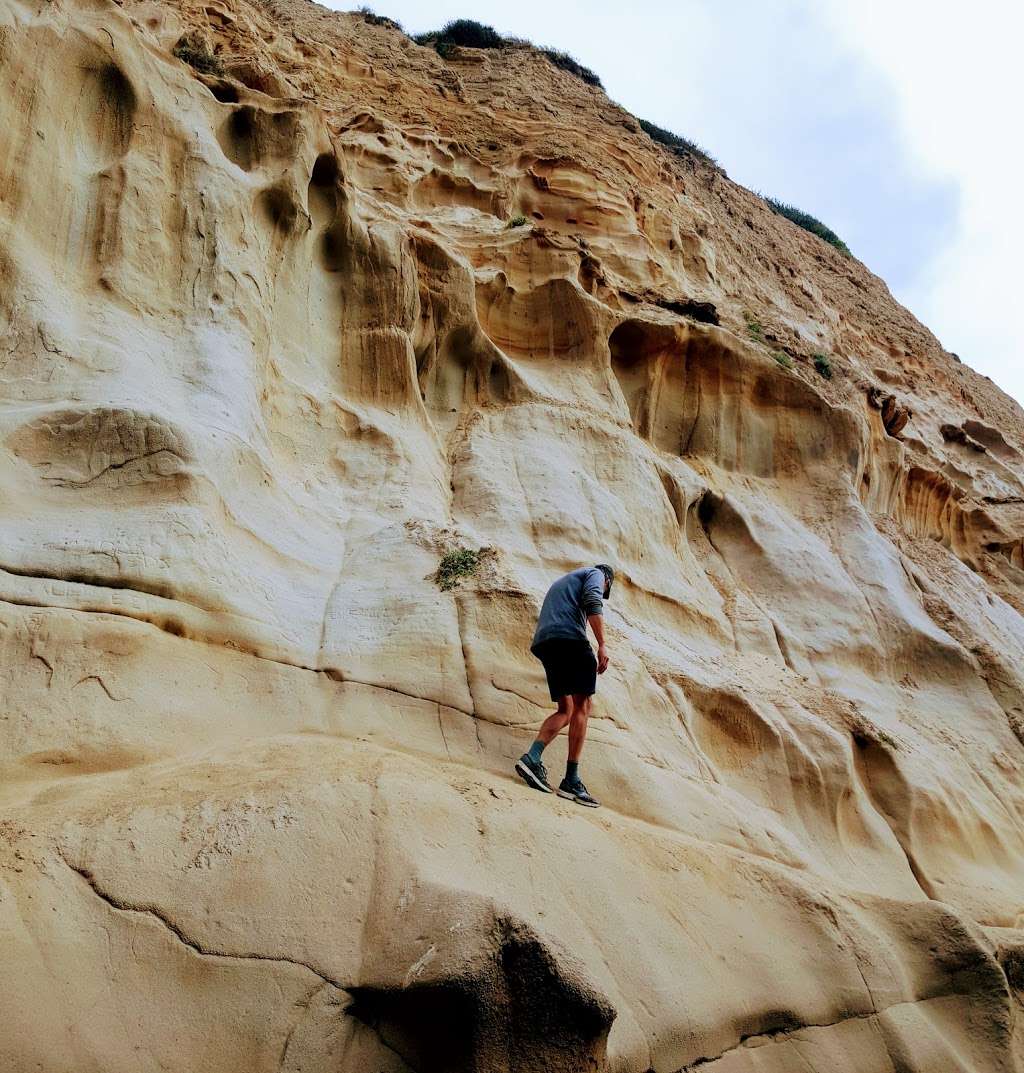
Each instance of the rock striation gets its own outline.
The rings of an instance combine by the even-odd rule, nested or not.
[[[361,14],[334,14],[303,0],[0,0],[0,926],[7,973],[0,997],[0,1068],[18,1072],[531,1073],[1013,1073],[1024,1069],[1024,418],[1019,406],[941,347],[862,265],[794,226],[707,161],[671,155],[619,107],[530,48],[432,50]],[[562,570],[612,560],[620,574],[607,619],[613,665],[601,683],[586,756],[586,777],[607,806],[595,814],[525,790],[509,770],[549,707],[528,640],[545,586]],[[489,551],[449,590],[435,581],[441,556],[458,547]]]

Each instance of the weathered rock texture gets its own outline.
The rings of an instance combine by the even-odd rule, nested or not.
[[[0,0],[0,613],[2,737],[0,1068],[50,1073],[592,1070],[733,1073],[1007,1073],[1024,1068],[1024,414],[990,383],[952,359],[865,268],[788,223],[712,167],[671,157],[603,96],[527,49],[438,55],[391,29],[299,1]],[[607,806],[595,814],[524,789],[509,769],[549,707],[528,637],[545,587],[562,570],[606,559],[621,572],[607,615],[613,664],[601,684],[586,760],[587,781]],[[494,548],[475,575],[447,593],[432,580],[442,552],[458,545]],[[172,53],[182,36],[217,53],[224,74],[201,74]],[[811,360],[829,354],[837,374],[826,382]]]

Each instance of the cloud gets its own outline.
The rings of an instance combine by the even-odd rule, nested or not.
[[[925,166],[909,151],[891,106],[891,89],[856,48],[848,45],[827,17],[806,0],[777,0],[771,4],[735,3],[715,8],[716,16],[685,51],[688,83],[673,93],[676,65],[652,73],[649,85],[623,102],[636,110],[640,100],[661,125],[674,127],[706,144],[736,181],[817,215],[843,238],[858,256],[897,289],[911,287],[951,238],[957,211],[958,190],[948,178]],[[618,73],[611,72],[606,81],[614,92]]]
[[[1022,307],[1019,264],[1024,244],[1024,221],[1020,209],[1020,176],[1024,162],[1019,131],[1024,88],[1021,77],[1020,43],[1024,33],[1024,10],[1018,5],[982,0],[966,8],[962,3],[860,0],[857,4],[828,0],[825,8],[836,30],[892,90],[894,112],[906,145],[923,167],[958,187],[960,207],[954,232],[925,266],[918,280],[893,292],[943,339],[944,344],[1020,400],[1024,400],[1024,334],[1015,312]]]

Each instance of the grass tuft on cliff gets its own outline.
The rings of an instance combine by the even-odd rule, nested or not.
[[[434,579],[442,591],[450,591],[463,579],[475,574],[484,558],[492,552],[490,548],[475,550],[466,547],[451,548],[443,554]]]
[[[676,155],[681,157],[692,156],[702,160],[707,163],[717,166],[717,161],[705,150],[695,142],[638,117],[637,120],[642,130],[654,141],[666,147]]]
[[[822,353],[815,353],[813,356],[813,361],[816,371],[825,379],[830,380],[833,378],[834,372],[830,358],[826,355]]]
[[[775,213],[784,217],[810,233],[814,234],[831,245],[848,258],[853,255],[843,240],[818,219],[793,206],[776,200],[766,196],[764,200]]]
[[[363,21],[370,25],[387,27],[399,31],[404,32],[403,28],[399,22],[386,16],[379,15],[369,7],[364,5],[358,8],[357,12],[363,19]]]
[[[223,74],[223,66],[219,58],[214,55],[204,41],[197,37],[186,35],[179,39],[172,50],[173,55],[189,65],[198,72],[211,75],[218,75]]]
[[[554,66],[575,76],[587,84],[603,89],[603,85],[599,76],[591,69],[581,64],[569,54],[561,50],[546,48],[538,49]]]
[[[517,38],[504,36],[491,26],[469,19],[458,19],[447,22],[441,29],[418,35],[413,39],[419,44],[433,47],[446,60],[455,47],[487,49],[501,49],[519,47],[532,47],[556,67],[569,73],[590,85],[603,88],[600,77],[563,50],[534,46],[531,42]]]

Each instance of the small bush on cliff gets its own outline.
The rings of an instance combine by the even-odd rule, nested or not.
[[[462,579],[473,574],[480,564],[482,553],[487,549],[481,549],[477,551],[463,547],[446,551],[442,558],[434,580],[444,592],[450,590]]]
[[[827,242],[847,257],[853,256],[845,243],[829,228],[816,218],[788,204],[766,197],[765,201],[775,213],[788,219],[803,229],[817,236]]]
[[[506,225],[506,229],[514,229],[525,225],[529,223],[528,219],[525,215],[517,214],[508,221]]]
[[[764,343],[763,329],[760,323],[750,313],[744,313],[744,319],[747,327],[748,333],[755,342]]]
[[[831,380],[833,376],[833,369],[830,359],[825,354],[819,353],[813,354],[813,361],[816,371],[826,379]]]
[[[777,363],[784,368],[789,369],[793,369],[793,360],[788,354],[782,351],[774,351],[772,356]]]
[[[486,49],[499,49],[507,46],[506,39],[491,26],[468,19],[458,19],[447,22],[440,30],[417,35],[414,39],[419,44],[432,45],[436,48],[439,44]]]
[[[666,147],[676,155],[682,157],[693,156],[713,165],[717,165],[717,161],[701,147],[697,143],[640,118],[636,119],[644,132],[654,141]]]
[[[385,16],[379,15],[367,6],[362,6],[357,9],[357,13],[362,16],[363,21],[371,25],[387,27],[399,31],[403,31],[401,24],[395,20]]]
[[[221,62],[210,50],[205,41],[198,37],[186,35],[179,39],[172,51],[173,55],[189,65],[195,70],[202,73],[214,75],[223,74],[223,66]]]
[[[539,48],[522,39],[503,36],[491,26],[469,19],[459,19],[448,22],[439,30],[417,35],[414,39],[418,44],[432,46],[445,59],[451,57],[454,47],[463,47],[485,49],[502,49],[516,47],[533,47],[556,67],[569,73],[590,85],[602,87],[601,81],[595,72],[581,64],[573,57],[564,51],[550,48]]]

